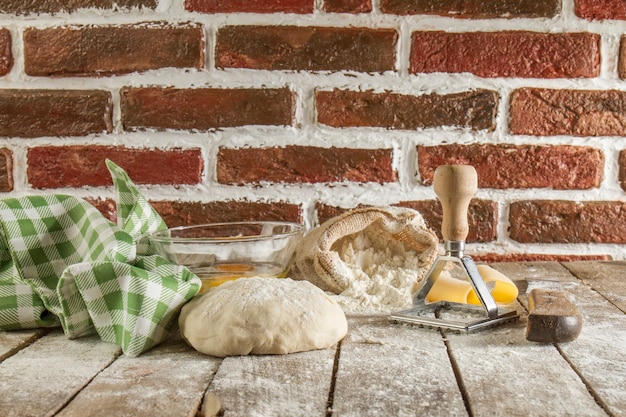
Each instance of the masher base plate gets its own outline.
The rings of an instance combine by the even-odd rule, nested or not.
[[[468,334],[494,327],[506,323],[515,321],[519,318],[518,311],[498,308],[498,315],[493,317],[486,316],[484,310],[478,307],[474,308],[466,304],[461,304],[445,302],[437,302],[410,309],[397,312],[390,315],[390,320],[398,322],[405,322],[431,328],[452,330],[459,333]]]

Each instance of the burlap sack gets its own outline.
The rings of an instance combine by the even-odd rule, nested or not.
[[[398,207],[374,207],[353,209],[327,221],[309,232],[298,247],[293,265],[289,275],[294,279],[307,280],[324,290],[339,294],[349,287],[354,276],[350,268],[340,257],[336,249],[338,243],[368,229],[368,234],[377,238],[389,241],[393,240],[401,242],[409,249],[417,253],[420,261],[419,268],[416,272],[416,284],[422,280],[438,255],[438,239],[434,232],[427,227],[421,214],[413,209]]]

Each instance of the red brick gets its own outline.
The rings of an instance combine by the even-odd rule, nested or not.
[[[217,178],[220,183],[241,185],[251,183],[271,182],[276,183],[311,183],[354,182],[365,183],[372,182],[385,183],[397,181],[397,173],[393,170],[392,149],[369,149],[323,148],[300,146],[288,146],[283,148],[220,148],[217,157]]]
[[[302,208],[298,205],[282,202],[265,203],[246,201],[227,200],[229,201],[197,202],[169,201],[152,201],[152,205],[163,218],[168,226],[172,227],[210,223],[242,221],[290,221],[302,224]]]
[[[509,129],[512,134],[543,136],[562,135],[585,136],[626,136],[626,92],[615,90],[565,90],[525,88],[514,91],[511,95]]]
[[[172,185],[195,184],[201,183],[204,163],[200,149],[172,149],[164,150],[143,148],[138,149],[108,146],[45,146],[30,148],[27,155],[27,176],[32,187],[41,189],[52,188],[112,185],[112,181],[105,164],[105,159],[110,159],[125,170],[136,184],[155,184]]]
[[[466,240],[469,242],[488,242],[495,241],[497,237],[498,211],[497,203],[492,201],[479,199],[472,199],[468,209],[468,219],[469,231]],[[408,207],[414,209],[421,213],[429,227],[438,235],[440,240],[444,239],[441,234],[442,212],[441,205],[438,200],[423,200],[421,201],[407,201],[396,204],[399,206]]]
[[[331,206],[321,203],[316,203],[316,211],[318,224],[322,224],[326,221],[338,216],[348,210],[348,208],[343,208],[335,206]]]
[[[494,130],[499,96],[494,91],[480,90],[446,95],[434,94],[427,94],[416,96],[386,92],[382,93],[375,93],[371,91],[353,91],[336,89],[332,91],[318,91],[315,96],[318,122],[333,127],[383,127],[389,129],[406,129],[410,130],[446,126],[464,127],[474,130]]]
[[[84,26],[41,29],[27,28],[24,33],[24,45],[25,73],[34,76],[93,76],[122,74],[168,67],[185,68],[202,68],[204,64],[204,38],[203,29],[197,25],[188,24],[175,26],[162,23],[115,26]]]
[[[83,136],[95,133],[112,132],[113,128],[112,115],[112,100],[109,92],[96,90],[26,90],[6,89],[0,91],[0,136],[29,138],[45,136]]]
[[[598,201],[586,202],[539,200],[537,201],[521,201],[513,202],[510,207],[510,238],[522,243],[598,243],[621,244],[626,243],[626,202]]]
[[[600,69],[600,35],[589,33],[542,33],[522,31],[484,32],[470,32],[456,33],[439,31],[413,32],[410,56],[410,72],[415,74],[439,72],[456,73],[469,72],[481,77],[565,78],[598,77]]]
[[[622,0],[575,0],[575,11],[576,15],[584,19],[591,20],[602,20],[607,19],[622,20],[626,20],[626,3]]]
[[[287,13],[304,14],[313,13],[314,9],[314,0],[185,0],[185,9],[189,11],[205,13]]]
[[[381,0],[380,9],[384,13],[403,15],[428,14],[447,16],[458,18],[519,18],[523,17],[532,18],[548,18],[555,17],[561,12],[561,0],[500,0],[496,1],[474,0],[459,1],[455,0],[422,0],[418,1],[396,0]]]
[[[417,147],[419,172],[424,184],[431,184],[436,167],[440,165],[474,165],[478,174],[479,187],[500,189],[515,188],[588,189],[599,187],[603,177],[604,156],[600,150],[588,147],[579,147],[567,145],[549,146],[521,145],[483,145],[479,144],[467,145],[454,144],[429,147],[421,146]]]
[[[65,0],[3,0],[0,4],[0,13],[25,14],[71,12],[80,9],[86,8],[109,9],[128,9],[136,7],[155,9],[158,0],[73,0],[69,1]]]
[[[9,73],[13,65],[12,45],[10,32],[5,29],[0,29],[0,76],[3,76]]]
[[[626,36],[622,36],[620,42],[619,52],[618,57],[618,72],[619,76],[622,80],[626,78]]]
[[[228,26],[217,30],[216,66],[220,68],[243,68],[273,70],[336,71],[350,71],[378,73],[395,70],[397,33],[394,29],[277,26]]]
[[[113,199],[93,198],[85,198],[85,200],[100,211],[104,217],[115,223],[117,222],[117,212],[116,203]]]
[[[618,178],[621,188],[626,191],[626,150],[621,150],[619,154],[618,161],[619,169]]]
[[[122,122],[125,130],[143,129],[147,128],[166,129],[203,130],[249,125],[292,125],[295,112],[295,94],[287,88],[275,89],[211,89],[207,88],[187,89],[150,87],[146,88],[123,88],[121,93]]]
[[[13,154],[10,149],[4,148],[0,148],[0,192],[8,192],[13,190],[14,183],[13,182]]]
[[[475,253],[470,253],[468,250],[467,254],[472,256],[474,260],[486,263],[513,262],[558,262],[581,261],[607,261],[613,258],[609,255],[589,255],[567,254],[555,254],[533,253],[508,253],[504,254],[488,253],[483,253],[479,252]]]
[[[363,13],[368,13],[372,11],[372,0],[323,0],[323,11],[331,13],[350,13],[354,14]]]

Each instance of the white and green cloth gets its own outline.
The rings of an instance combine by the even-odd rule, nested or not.
[[[141,238],[147,233],[167,228],[162,219],[144,198],[124,171],[112,162],[106,161],[117,192],[117,225],[108,220],[94,207],[82,199],[65,195],[30,196],[0,200],[0,330],[6,330],[61,326],[68,338],[75,338],[95,332],[105,341],[118,344],[127,356],[136,356],[159,343],[168,337],[182,306],[198,292],[201,285],[200,279],[185,267],[175,265],[150,251],[149,241]]]

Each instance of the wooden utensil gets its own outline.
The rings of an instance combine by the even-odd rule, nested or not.
[[[560,343],[569,342],[575,340],[581,332],[582,326],[582,316],[576,307],[570,294],[564,291],[560,291],[536,288],[531,290],[528,296],[529,315],[526,330],[526,339],[530,341],[545,343]]]

